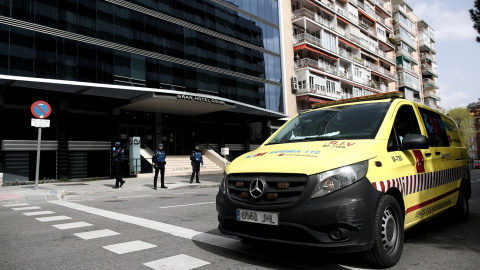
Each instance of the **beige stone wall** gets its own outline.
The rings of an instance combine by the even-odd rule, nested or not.
[[[282,55],[284,63],[284,71],[283,77],[285,82],[284,85],[286,114],[289,119],[297,115],[297,108],[296,95],[292,91],[291,82],[291,78],[295,75],[294,66],[293,36],[292,29],[292,22],[291,20],[292,16],[291,1],[279,1],[281,12],[281,22],[280,20],[281,27],[281,31],[283,35],[282,40]]]

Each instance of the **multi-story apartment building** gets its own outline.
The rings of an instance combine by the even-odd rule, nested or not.
[[[424,98],[424,104],[435,109],[441,110],[440,103],[441,99],[438,93],[439,86],[437,82],[438,74],[438,67],[437,69],[434,29],[423,20],[417,20],[418,37],[418,41],[420,56],[420,64],[422,76],[422,82]]]
[[[437,72],[434,43],[434,31],[425,21],[418,18],[405,0],[291,0],[294,60],[295,76],[291,77],[292,88],[297,98],[297,107],[299,111],[311,108],[311,104],[315,103],[392,91],[403,91],[407,99],[438,109],[440,99],[438,95]]]
[[[389,0],[291,0],[295,75],[292,79],[292,88],[296,93],[298,110],[311,109],[311,104],[315,103],[387,92],[395,90],[397,81],[395,51],[395,44],[392,43],[394,32],[392,21],[392,8]]]
[[[0,5],[0,117],[2,124],[0,131],[0,172],[4,173],[4,181],[33,179],[37,133],[30,125],[31,105],[39,99],[51,104],[51,127],[43,130],[40,178],[76,178],[109,175],[110,151],[114,141],[120,141],[128,151],[129,137],[139,136],[143,146],[155,149],[158,143],[163,143],[168,155],[189,155],[196,143],[212,148],[229,147],[231,156],[247,151],[263,141],[269,134],[269,120],[283,118],[287,115],[282,67],[280,9],[278,0],[253,1],[249,0],[51,0],[1,0]]]

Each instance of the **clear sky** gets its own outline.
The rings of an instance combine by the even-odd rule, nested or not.
[[[479,101],[480,95],[480,44],[475,41],[477,33],[473,27],[473,23],[470,18],[469,9],[473,9],[474,0],[405,0],[413,9],[414,14],[421,19],[423,19],[435,30],[435,38],[436,58],[438,65],[438,72],[439,76],[437,82],[440,87],[438,92],[441,99],[440,106],[447,110],[459,107],[465,107],[470,103]]]

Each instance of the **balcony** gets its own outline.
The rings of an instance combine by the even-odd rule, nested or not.
[[[430,51],[435,54],[436,54],[436,52],[435,48],[434,43],[432,43],[427,41],[426,42],[423,38],[419,40],[419,46],[421,50],[424,46],[428,51]]]
[[[370,26],[364,21],[362,20],[360,20],[360,25],[362,30],[362,28],[366,31],[371,35],[375,37],[377,37],[377,32]]]
[[[426,60],[430,61],[431,62],[435,62],[433,58],[433,56],[428,53],[423,52],[421,53],[420,54],[420,59],[423,60],[422,62],[424,62]]]
[[[407,51],[402,49],[403,48],[400,48],[396,50],[396,55],[399,56],[404,56],[416,63],[418,64],[418,62],[413,56],[410,52]]]
[[[396,34],[394,37],[397,42],[399,41],[403,41],[409,45],[410,47],[414,48],[418,47],[416,45],[416,40],[414,39],[408,38],[400,34]]]
[[[433,31],[432,31],[428,29],[422,28],[423,29],[418,29],[418,32],[419,36],[423,34],[427,35],[427,36],[433,40],[435,40]]]
[[[303,17],[310,19],[322,25],[327,28],[335,30],[336,27],[334,26],[332,22],[328,21],[326,18],[322,17],[311,11],[305,8],[300,8],[302,9],[297,10],[292,13],[292,20]]]
[[[324,86],[309,84],[305,84],[303,85],[299,85],[299,89],[297,95],[300,94],[313,94],[318,95],[325,98],[332,99],[341,99],[350,98],[351,94],[339,92],[337,91],[332,91],[326,90],[326,87]]]
[[[433,91],[426,91],[425,94],[426,99],[428,97],[432,98],[438,101],[441,101],[441,99],[439,95]]]
[[[400,64],[396,66],[398,71],[406,71],[415,75],[419,77],[420,75],[420,73],[416,71],[411,67],[405,66]]]
[[[333,53],[338,54],[338,47],[334,48],[331,48],[324,46],[321,39],[313,36],[309,34],[304,33],[296,36],[294,36],[293,41],[294,45],[299,43],[306,42],[315,45]]]
[[[428,64],[424,63],[422,63],[421,66],[422,74],[425,75],[435,75],[433,76],[438,77],[438,73],[436,68],[433,67]]]
[[[438,89],[440,88],[438,84],[433,80],[429,78],[425,78],[423,79],[423,83],[424,89],[430,90],[428,89]]]
[[[339,69],[333,66],[323,63],[319,63],[319,61],[313,59],[307,58],[304,58],[294,61],[295,65],[295,69],[306,67],[317,69],[317,70],[329,73],[336,76],[339,76]]]
[[[382,0],[374,0],[375,4],[381,8],[389,14],[391,15],[392,13],[392,7],[390,3],[389,2],[385,2]]]

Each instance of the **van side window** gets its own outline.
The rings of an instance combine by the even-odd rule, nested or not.
[[[409,105],[402,105],[399,109],[395,118],[392,130],[389,139],[387,147],[387,151],[396,151],[400,150],[400,147],[402,143],[403,139],[406,134],[421,134],[418,122],[413,107]]]
[[[423,108],[419,108],[420,113],[427,132],[428,137],[431,142],[431,146],[444,147],[449,147],[450,145],[449,139],[446,130],[452,128],[450,124],[444,122],[439,114],[433,111],[428,110]]]

